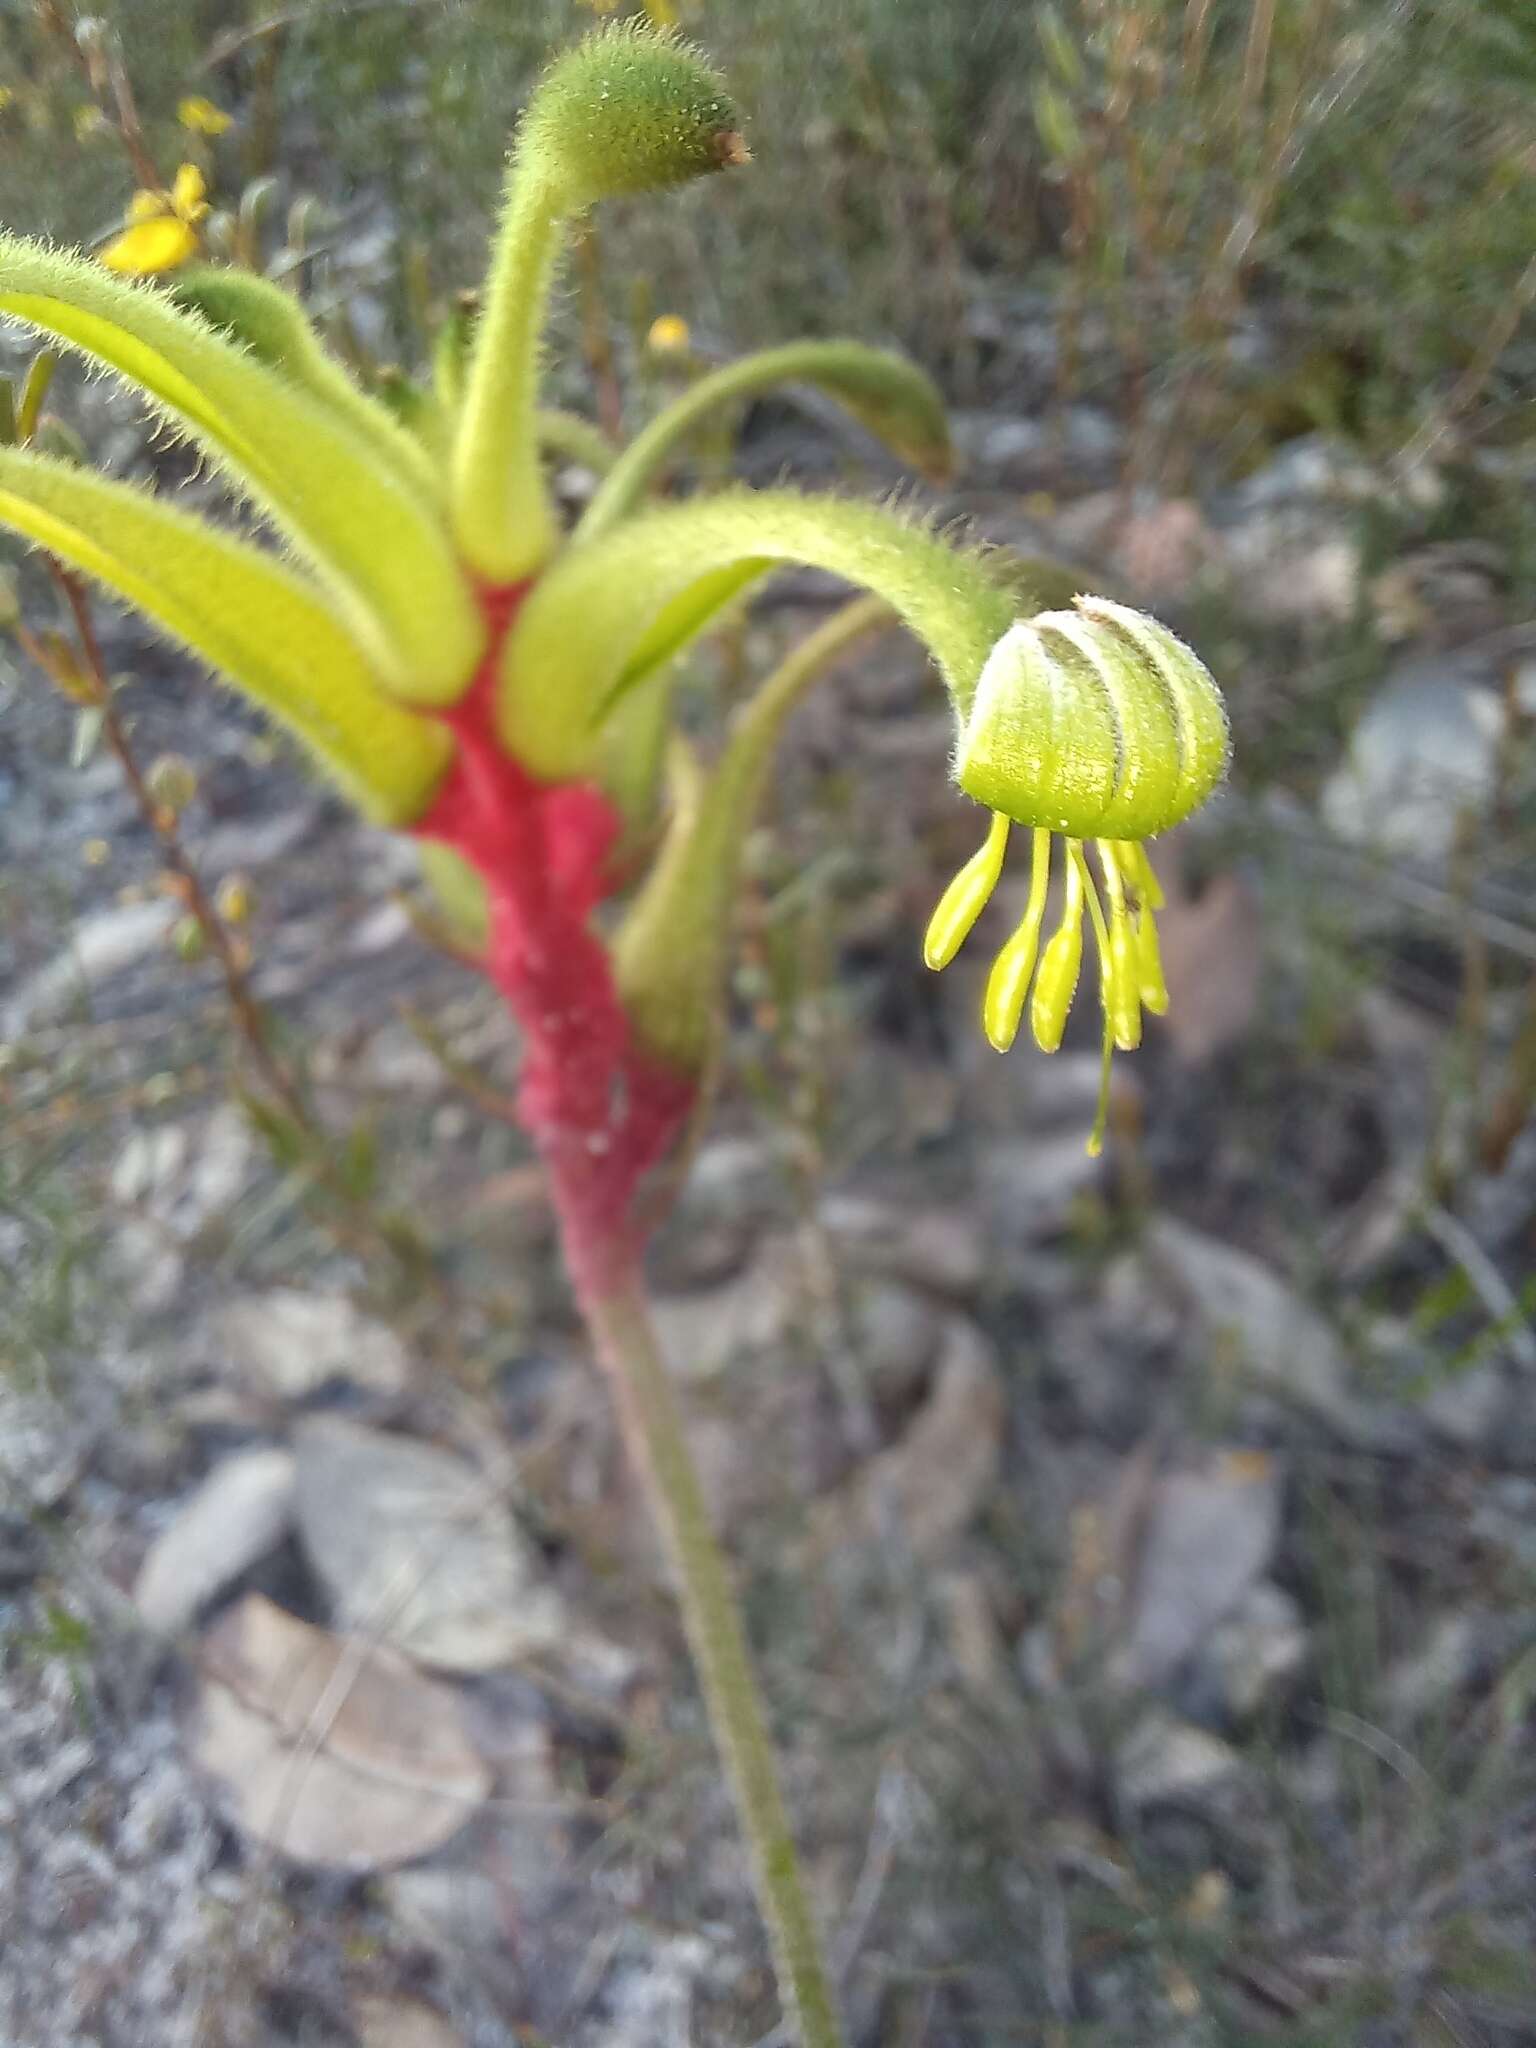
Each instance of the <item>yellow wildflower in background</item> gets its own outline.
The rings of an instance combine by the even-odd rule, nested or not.
[[[109,270],[128,276],[152,276],[175,269],[197,253],[200,241],[198,227],[209,211],[204,176],[195,165],[182,164],[170,192],[141,189],[134,194],[128,209],[126,229],[101,253],[100,260]]]
[[[106,116],[100,106],[91,101],[75,107],[72,124],[76,142],[84,143],[105,130],[108,125]]]
[[[222,135],[233,125],[233,117],[205,97],[198,95],[182,97],[178,105],[178,120],[183,127],[193,133],[211,137]]]
[[[642,11],[652,26],[665,29],[677,26],[679,21],[678,12],[672,0],[643,0]],[[606,15],[615,11],[617,0],[583,0],[595,14]]]
[[[691,336],[688,322],[678,314],[663,314],[653,321],[646,335],[646,347],[652,354],[675,356],[685,354],[690,346]]]

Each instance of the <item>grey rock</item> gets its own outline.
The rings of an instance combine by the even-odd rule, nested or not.
[[[1227,570],[1243,607],[1257,618],[1304,627],[1334,626],[1352,620],[1360,603],[1363,568],[1362,544],[1351,526],[1326,513],[1305,507],[1288,506],[1255,512],[1224,534],[1222,545]]]
[[[1085,1142],[1086,1124],[1079,1129],[983,1144],[978,1161],[978,1180],[981,1209],[991,1244],[1002,1253],[1017,1253],[1063,1231],[1080,1196],[1101,1184],[1103,1163],[1088,1156]]]
[[[1231,1615],[1270,1565],[1278,1538],[1281,1494],[1280,1473],[1265,1454],[1239,1451],[1214,1455],[1200,1469],[1166,1473],[1155,1484],[1144,1527],[1141,1559],[1129,1627],[1124,1679],[1153,1688],[1165,1682],[1221,1621]]]
[[[825,1196],[819,1207],[819,1220],[838,1242],[840,1257],[851,1267],[901,1280],[910,1286],[961,1302],[972,1299],[985,1282],[987,1264],[985,1236],[978,1217],[964,1206],[913,1208],[858,1195],[835,1193]]]
[[[1361,504],[1381,495],[1386,487],[1382,478],[1350,445],[1318,434],[1292,440],[1232,489],[1229,502],[1238,509],[1249,510],[1301,503]]]
[[[1437,1436],[1469,1452],[1493,1447],[1499,1439],[1511,1405],[1512,1390],[1506,1374],[1497,1364],[1485,1363],[1458,1371],[1441,1381],[1420,1405],[1422,1413]]]
[[[144,1622],[157,1633],[174,1634],[189,1624],[203,1607],[276,1546],[290,1527],[295,1493],[295,1462],[291,1453],[280,1449],[257,1449],[232,1457],[216,1468],[183,1505],[151,1545],[135,1581],[133,1600]]]
[[[1390,1664],[1381,1682],[1381,1701],[1387,1718],[1398,1729],[1412,1729],[1447,1709],[1476,1676],[1486,1656],[1490,1639],[1489,1617],[1477,1613],[1460,1611],[1442,1614],[1433,1621],[1419,1645]]]
[[[410,1379],[410,1358],[396,1333],[360,1312],[346,1297],[309,1294],[290,1289],[275,1289],[235,1298],[214,1313],[205,1332],[205,1346],[223,1371],[280,1400],[301,1400],[333,1379],[344,1379],[375,1394],[388,1395],[403,1391]]]
[[[1493,1477],[1482,1492],[1470,1519],[1470,1533],[1479,1541],[1490,1546],[1524,1572],[1536,1573],[1536,1480],[1522,1476],[1505,1475]]]
[[[1243,1765],[1236,1751],[1223,1739],[1162,1709],[1153,1708],[1140,1718],[1117,1746],[1112,1763],[1112,1779],[1119,1804],[1135,1815],[1165,1805],[1200,1810],[1218,1802],[1242,1780]]]
[[[1256,1388],[1312,1412],[1342,1438],[1363,1448],[1390,1448],[1412,1439],[1412,1425],[1397,1413],[1360,1400],[1352,1389],[1347,1355],[1333,1327],[1270,1268],[1252,1256],[1167,1218],[1152,1225],[1146,1240],[1146,1256],[1177,1286],[1194,1312],[1211,1355],[1224,1369],[1236,1369]]]
[[[658,1296],[653,1305],[654,1320],[665,1358],[680,1377],[701,1381],[717,1378],[740,1360],[769,1353],[784,1341],[794,1323],[803,1289],[793,1246],[781,1237],[765,1243],[743,1272],[725,1284],[694,1293]]]
[[[1321,810],[1325,823],[1341,838],[1390,856],[1434,867],[1443,867],[1451,852],[1464,814],[1480,814],[1490,799],[1495,779],[1496,752],[1505,725],[1504,711],[1486,664],[1474,656],[1413,656],[1395,665],[1373,696],[1350,736],[1345,759],[1322,790]]]
[[[754,1246],[784,1209],[790,1180],[787,1150],[754,1137],[727,1136],[704,1145],[693,1163],[676,1208],[652,1254],[651,1265],[659,1288],[675,1291],[718,1285],[740,1271]]]
[[[1191,1714],[1236,1725],[1250,1723],[1296,1679],[1306,1664],[1310,1647],[1309,1635],[1298,1603],[1284,1589],[1266,1580],[1251,1586],[1235,1609],[1213,1630],[1195,1658],[1187,1699]]]
[[[31,977],[0,1015],[0,1034],[15,1037],[65,1015],[100,985],[160,947],[180,913],[179,905],[166,897],[119,906],[91,914],[75,926],[66,949]]]
[[[543,1578],[537,1557],[487,1476],[442,1449],[332,1417],[317,1417],[296,1431],[298,1529],[304,1549],[328,1591],[341,1626],[371,1632],[425,1663],[455,1671],[487,1671],[550,1646],[565,1630],[563,1603]]]

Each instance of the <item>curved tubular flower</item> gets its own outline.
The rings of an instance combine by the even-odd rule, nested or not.
[[[30,451],[0,448],[0,521],[107,585],[194,653],[205,659],[296,735],[365,814],[382,824],[405,824],[422,811],[446,767],[452,744],[440,728],[396,704],[379,689],[362,650],[314,590],[277,560],[138,489]]]
[[[545,454],[580,464],[600,477],[606,476],[614,466],[619,452],[601,428],[578,414],[559,408],[541,408],[535,416],[534,429],[539,448]]]
[[[1080,974],[1084,915],[1096,939],[1104,1030],[1100,1101],[1089,1150],[1102,1143],[1112,1051],[1139,1045],[1143,1008],[1160,1014],[1167,1002],[1154,921],[1163,901],[1142,841],[1178,823],[1210,796],[1228,767],[1229,733],[1219,691],[1193,652],[1153,619],[1103,598],[1079,598],[1073,611],[1042,613],[1011,628],[988,657],[962,726],[955,762],[955,780],[994,813],[985,842],[945,891],[927,929],[924,959],[937,970],[952,960],[997,886],[1013,824],[1032,829],[1031,883],[1023,917],[996,957],[982,1006],[985,1033],[999,1052],[1012,1046],[1028,1002],[1033,1035],[1043,1051],[1057,1050]],[[1064,907],[1059,927],[1040,951],[1055,833],[1065,838]],[[1104,885],[1101,900],[1082,847],[1091,838]]]
[[[391,468],[404,488],[430,502],[445,498],[442,474],[416,436],[402,427],[387,406],[366,395],[326,349],[295,295],[268,279],[250,271],[204,266],[181,272],[169,290],[174,303],[197,313],[262,363],[304,390],[334,416],[357,432],[379,460]]]
[[[853,341],[835,340],[794,343],[754,353],[709,373],[655,417],[625,449],[589,505],[576,530],[577,542],[592,540],[633,510],[687,437],[718,408],[785,383],[807,382],[837,400],[850,414],[918,471],[941,483],[949,473],[953,454],[942,400],[931,379],[901,357]]]
[[[742,846],[767,781],[785,720],[807,690],[858,641],[895,622],[888,605],[870,596],[848,603],[794,649],[740,711],[719,761],[706,777],[688,753],[673,780],[672,812],[664,844],[614,940],[615,975],[620,996],[642,1042],[683,1072],[706,1071],[720,1028],[728,935]]]
[[[409,491],[370,435],[203,319],[150,289],[114,278],[86,259],[0,235],[0,312],[15,315],[119,375],[201,448],[299,553],[336,600],[386,683],[400,695],[422,703],[449,701],[466,687],[483,640],[482,623],[438,509]]]
[[[600,720],[612,708],[616,688],[634,675],[633,659],[673,606],[687,606],[702,589],[712,599],[775,566],[796,563],[824,569],[880,596],[933,654],[959,715],[966,714],[988,654],[1017,617],[1017,597],[999,582],[984,553],[956,550],[921,525],[879,506],[790,492],[738,489],[638,514],[589,544],[571,546],[534,584],[509,633],[500,665],[496,724],[504,745],[545,779],[593,772]],[[712,611],[689,623],[702,631]],[[669,653],[692,632],[679,631]]]
[[[563,229],[572,217],[606,198],[660,190],[745,160],[746,154],[722,81],[700,55],[678,37],[618,27],[593,34],[550,66],[525,112],[507,175],[503,212],[482,315],[475,328],[453,460],[454,525],[462,553],[483,578],[504,584],[531,575],[557,544],[554,518],[538,463],[534,421],[540,336]]]

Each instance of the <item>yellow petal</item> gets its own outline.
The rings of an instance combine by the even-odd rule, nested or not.
[[[171,212],[170,196],[164,192],[142,188],[134,192],[126,211],[125,219],[129,225],[166,216]]]
[[[1000,876],[1010,831],[1009,820],[994,812],[984,844],[947,886],[930,920],[924,940],[924,960],[931,969],[940,970],[952,960],[987,903]]]
[[[129,227],[101,252],[99,260],[107,269],[126,276],[153,276],[175,269],[196,254],[199,238],[184,220],[164,215],[153,219],[144,219]]]
[[[1031,1003],[1031,1030],[1042,1052],[1055,1052],[1061,1044],[1067,1016],[1077,988],[1083,951],[1082,923],[1085,906],[1087,876],[1079,841],[1067,840],[1066,888],[1061,924],[1046,945],[1039,967]]]
[[[1034,829],[1031,887],[1023,918],[994,960],[983,1002],[983,1028],[990,1043],[998,1052],[1007,1052],[1016,1037],[1035,968],[1048,888],[1051,834],[1042,828]]]
[[[182,126],[192,132],[212,137],[225,133],[232,126],[232,117],[204,96],[192,95],[181,99],[178,106],[178,118]]]
[[[172,190],[172,205],[175,212],[182,220],[191,223],[203,217],[209,210],[206,203],[206,184],[201,170],[194,164],[184,163],[178,168]]]
[[[1140,1000],[1148,1011],[1160,1016],[1166,1013],[1169,1002],[1154,919],[1150,906],[1144,905],[1138,915],[1136,923],[1136,960]]]

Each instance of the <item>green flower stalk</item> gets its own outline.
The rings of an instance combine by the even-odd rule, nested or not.
[[[571,224],[605,197],[662,191],[747,160],[736,118],[716,73],[677,36],[631,25],[600,31],[554,62],[530,100],[515,141],[486,288],[450,313],[427,390],[401,379],[365,392],[326,351],[296,301],[263,279],[224,269],[181,271],[169,292],[116,276],[83,256],[0,235],[0,310],[125,381],[224,476],[268,538],[228,530],[37,448],[34,405],[0,418],[0,521],[129,603],[287,728],[371,821],[415,835],[455,933],[502,993],[522,1032],[519,1114],[543,1157],[569,1270],[676,1571],[689,1638],[739,1806],[786,2006],[805,2048],[837,2048],[839,2027],[736,1611],[644,1307],[639,1262],[656,1213],[655,1182],[699,1109],[719,1041],[738,857],[789,711],[859,635],[898,621],[930,650],[956,716],[955,780],[992,817],[983,848],[945,893],[926,937],[930,965],[951,960],[1000,879],[1011,834],[1031,834],[1030,880],[1021,922],[996,956],[982,1021],[995,1046],[1010,1044],[1027,1010],[1037,1043],[1055,1049],[1080,977],[1086,927],[1096,944],[1106,1061],[1164,1001],[1153,920],[1159,899],[1143,842],[1201,804],[1224,772],[1228,735],[1216,686],[1192,654],[1151,619],[1095,598],[1043,613],[1060,589],[890,508],[775,488],[655,502],[655,485],[709,413],[782,378],[809,381],[924,470],[947,464],[942,408],[929,380],[894,357],[841,340],[767,351],[705,376],[618,451],[581,420],[539,409],[540,347],[548,296]],[[673,730],[679,656],[779,566],[817,565],[866,593],[789,656],[740,710],[713,763],[701,765]],[[603,478],[575,532],[562,533],[543,469],[549,451],[575,453]],[[1053,872],[1063,880],[1060,920],[1044,937]]]

